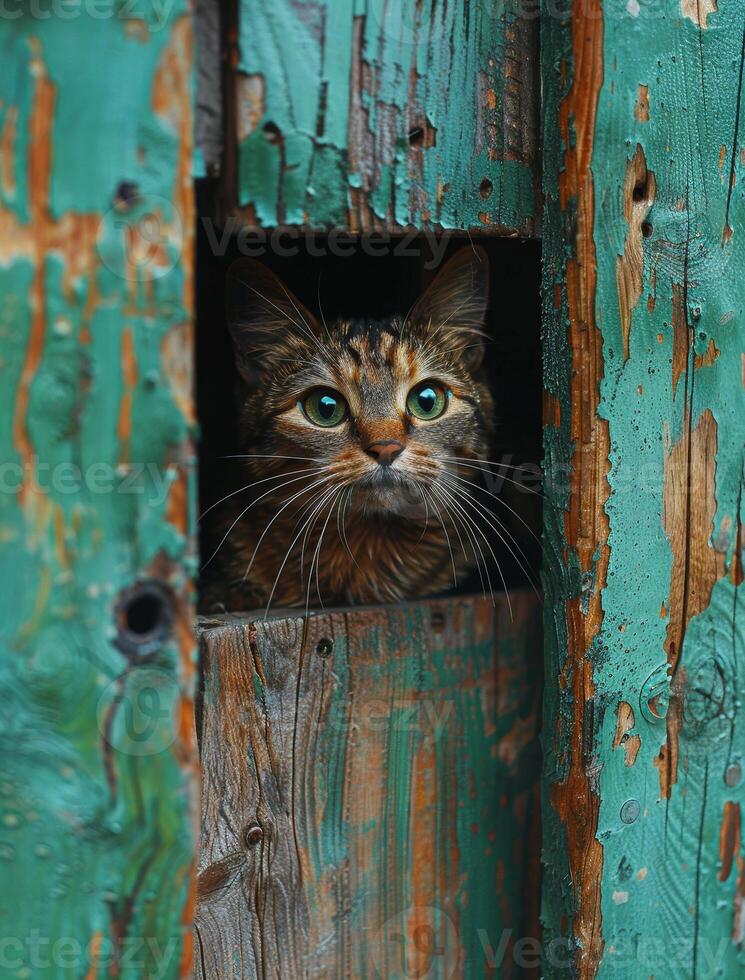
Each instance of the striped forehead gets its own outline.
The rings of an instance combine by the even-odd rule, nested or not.
[[[351,368],[352,380],[357,384],[366,382],[374,384],[383,383],[392,376],[399,380],[407,378],[412,368],[415,355],[413,350],[401,340],[400,332],[396,324],[390,321],[353,320],[340,322],[337,326],[341,348]]]

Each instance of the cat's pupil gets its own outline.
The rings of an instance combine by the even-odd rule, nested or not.
[[[337,404],[337,400],[333,397],[327,394],[320,397],[319,402],[319,412],[322,417],[327,420],[333,417]]]
[[[437,399],[436,393],[430,386],[420,391],[417,396],[418,404],[424,413],[428,413],[432,411],[435,406]]]

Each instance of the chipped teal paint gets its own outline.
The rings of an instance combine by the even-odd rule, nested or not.
[[[260,0],[240,4],[238,99],[238,204],[250,220],[261,225],[350,226],[363,229],[379,225],[474,229],[531,234],[534,230],[534,88],[530,74],[533,32],[530,21],[518,21],[514,6],[484,0],[412,3],[407,0],[319,0],[306,4]],[[408,132],[417,127],[426,130],[421,147],[411,147]],[[482,197],[480,186],[486,178],[494,188]]]
[[[536,597],[527,591],[511,593],[512,613],[504,595],[495,600],[468,597],[312,614],[309,618],[266,621],[237,616],[206,624],[202,642],[208,666],[203,718],[203,822],[198,919],[204,976],[252,975],[258,954],[268,975],[303,976],[311,962],[317,975],[399,980],[412,976],[522,977],[515,941],[536,934],[539,746],[536,738],[539,688],[533,683],[541,644]],[[252,822],[260,823],[273,846],[249,853],[239,843],[242,830]],[[254,678],[259,673],[265,681],[257,697]]]
[[[530,920],[533,842],[530,835],[539,748],[530,732],[536,693],[529,681],[536,643],[535,601],[528,593],[514,593],[514,622],[503,599],[490,631],[486,603],[454,602],[451,608],[459,632],[432,636],[428,604],[406,604],[370,624],[349,620],[349,634],[334,633],[333,680],[328,719],[317,740],[318,806],[323,819],[313,837],[314,880],[323,884],[309,902],[309,911],[322,907],[329,870],[355,865],[355,878],[366,883],[350,896],[348,930],[360,945],[352,959],[352,974],[361,978],[382,976],[405,979],[411,968],[401,968],[400,930],[418,913],[438,934],[445,951],[431,956],[431,969],[447,975],[453,964],[461,963],[464,976],[486,976],[489,951],[506,959],[500,966],[510,975],[513,948],[499,946],[505,938],[517,940]],[[365,758],[365,750],[353,732],[376,744],[384,731],[385,773],[384,804],[376,819],[361,827],[348,819],[346,753]],[[434,887],[423,908],[418,878],[429,878],[416,864],[424,858],[421,833],[428,842],[426,859],[433,868]],[[382,920],[383,945],[390,958],[368,950],[364,940],[379,915]],[[358,716],[349,730],[356,692],[371,700],[367,725]],[[362,837],[371,835],[374,866],[357,869]],[[420,806],[434,806],[434,834],[428,837],[429,818],[418,812]],[[522,721],[527,726],[524,744],[517,733]],[[423,778],[427,783],[424,801],[417,796]],[[516,843],[523,836],[527,844],[523,852]],[[499,696],[509,686],[511,697]]]
[[[107,15],[99,2],[96,16],[3,18],[0,27],[0,393],[0,683],[3,705],[0,798],[2,976],[177,977],[189,969],[193,788],[189,719],[193,652],[188,638],[194,492],[188,381],[191,308],[190,279],[191,197],[178,178],[190,156],[190,25],[185,3],[170,6],[165,22],[139,4],[140,19],[130,20],[113,1]],[[173,593],[179,634],[141,662],[114,647],[114,603],[119,591],[146,577],[161,580]],[[140,267],[137,281],[127,272],[125,234],[148,212],[168,223],[158,252]],[[116,188],[125,180],[136,183],[140,200],[113,213]]]
[[[597,265],[596,318],[602,337],[603,368],[598,415],[609,425],[609,567],[602,593],[602,626],[591,654],[595,689],[583,714],[590,722],[584,762],[601,801],[596,834],[603,852],[600,911],[603,951],[598,978],[736,977],[745,970],[742,863],[745,855],[739,833],[745,729],[743,716],[745,635],[741,574],[742,562],[745,323],[745,175],[741,107],[745,14],[737,0],[721,0],[701,28],[693,20],[698,5],[669,0],[630,12],[625,0],[604,0],[603,76],[592,147]],[[586,894],[587,881],[570,881],[563,856],[565,831],[550,802],[551,784],[566,777],[566,737],[577,710],[568,691],[547,690],[547,760],[544,915],[548,941],[561,933],[563,915],[571,921]],[[631,311],[628,360],[625,356],[616,265],[627,249],[628,222],[624,212],[624,177],[638,145],[656,179],[656,192],[645,220],[640,298]],[[546,19],[543,42],[547,124],[545,237],[548,256],[567,254],[557,184],[563,156],[555,123],[562,94],[558,63],[565,57],[572,79],[569,29]],[[552,289],[563,276],[559,264],[546,270],[546,385],[561,405],[561,426],[546,429],[548,477],[571,460],[570,356],[565,333],[567,306],[555,311]],[[548,676],[559,676],[567,643],[562,601],[578,594],[571,555],[563,559],[565,498],[556,492],[546,514],[547,561],[558,566],[548,577]],[[670,712],[680,712],[680,735],[642,708],[644,683],[667,659],[666,646],[680,617],[683,636]],[[635,719],[627,734],[641,743],[633,765],[627,765],[624,744],[614,749],[620,702],[630,704]],[[676,473],[683,478],[677,504],[695,518],[680,540],[671,531],[675,493],[665,501],[665,485]],[[661,787],[659,755],[667,740],[680,751],[668,800]],[[716,433],[716,456],[691,447],[705,430]],[[674,587],[676,561],[684,567],[689,585],[681,601]],[[624,804],[637,800],[641,815],[628,824],[621,816]],[[700,517],[701,500],[712,498],[712,526]],[[649,121],[637,107],[641,86],[647,86]],[[576,975],[593,976],[589,957],[579,958]],[[567,975],[547,960],[547,976]],[[691,482],[686,492],[685,465],[691,466]],[[708,580],[707,562],[719,570]]]

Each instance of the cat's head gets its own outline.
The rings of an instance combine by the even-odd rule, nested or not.
[[[487,447],[492,426],[492,401],[482,370],[485,338],[483,328],[488,299],[488,260],[481,248],[464,247],[446,264],[407,315],[380,320],[341,318],[331,323],[315,317],[259,262],[239,259],[229,270],[227,295],[229,324],[242,383],[240,397],[242,448],[245,453],[288,459],[284,469],[298,469],[304,459],[318,480],[325,478],[330,486],[354,487],[353,503],[377,511],[400,511],[454,466],[456,457],[481,455]]]

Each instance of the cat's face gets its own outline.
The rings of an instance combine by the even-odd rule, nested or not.
[[[487,301],[488,264],[484,253],[466,248],[447,264],[407,317],[396,317],[383,321],[340,319],[333,323],[320,323],[290,295],[273,275],[257,263],[241,261],[232,267],[229,280],[229,313],[238,366],[244,383],[241,395],[243,450],[263,458],[272,454],[283,471],[298,470],[301,486],[303,468],[319,489],[350,488],[349,507],[404,514],[419,505],[446,468],[454,469],[456,457],[484,453],[492,424],[492,400],[480,372],[483,355],[482,327]]]

